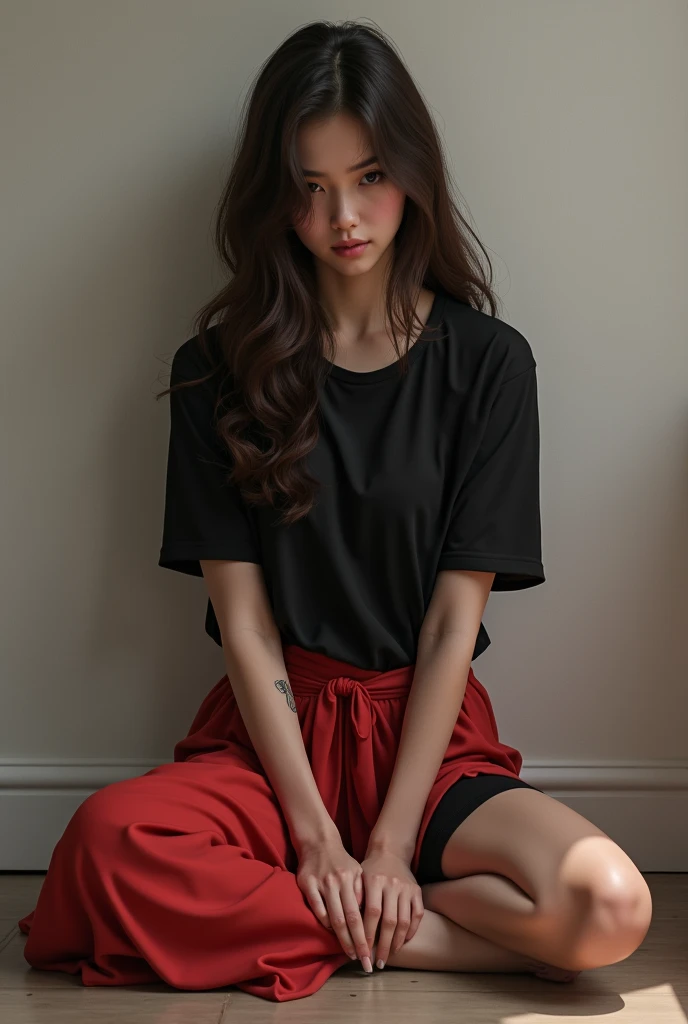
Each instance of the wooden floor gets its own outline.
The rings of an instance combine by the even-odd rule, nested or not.
[[[16,920],[31,910],[44,875],[0,874],[0,1021],[12,1024],[223,1024],[240,1021],[250,1024],[281,1021],[303,1024],[338,1024],[342,1022],[394,1024],[538,1024],[603,1021],[630,1024],[688,1024],[688,874],[645,874],[653,896],[654,914],[652,926],[640,950],[619,964],[582,973],[574,983],[562,985],[519,975],[413,971],[389,967],[367,976],[357,963],[345,964],[315,995],[283,1003],[268,1002],[231,987],[205,992],[182,992],[163,984],[110,988],[86,988],[72,975],[31,970],[22,956],[25,939],[16,926]]]

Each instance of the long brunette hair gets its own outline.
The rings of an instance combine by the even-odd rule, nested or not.
[[[218,205],[214,239],[219,258],[232,274],[226,286],[196,314],[192,326],[212,371],[198,380],[176,384],[155,397],[205,382],[220,371],[229,385],[225,407],[218,388],[213,420],[218,436],[230,456],[228,480],[238,486],[247,504],[282,505],[282,523],[289,525],[309,513],[319,486],[303,462],[317,442],[319,430],[319,392],[329,369],[324,357],[334,363],[336,340],[318,299],[312,255],[290,227],[291,221],[309,217],[312,194],[300,170],[296,144],[298,128],[309,120],[322,120],[342,112],[356,117],[367,129],[381,167],[407,196],[402,220],[394,240],[394,253],[386,289],[386,315],[401,374],[407,371],[407,354],[414,327],[421,326],[414,309],[420,287],[447,292],[459,301],[497,316],[497,299],[492,289],[492,267],[486,250],[460,212],[449,185],[450,178],[438,134],[420,93],[394,44],[378,29],[353,20],[337,24],[321,20],[302,27],[286,38],[262,66],[242,108],[232,167]],[[471,239],[475,240],[487,260],[487,277]],[[205,334],[217,314],[213,332],[215,357]],[[406,341],[402,352],[397,341],[398,327]]]

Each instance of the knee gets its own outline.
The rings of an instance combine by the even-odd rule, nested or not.
[[[94,792],[83,801],[74,813],[65,832],[65,837],[69,836],[69,843],[92,848],[105,842],[114,829],[119,830],[131,820],[131,794],[127,780],[120,782],[112,783]]]
[[[567,964],[558,964],[572,970],[583,970],[610,965],[626,959],[642,944],[650,927],[653,907],[651,893],[644,878],[630,860],[620,868],[619,863],[612,863],[595,873],[595,878],[571,895],[570,904],[577,905],[572,922],[569,918],[566,940],[561,943]]]

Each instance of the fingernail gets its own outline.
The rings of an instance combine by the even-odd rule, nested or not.
[[[376,965],[379,969],[383,969],[385,964],[385,961],[381,959],[376,960]]]
[[[369,956],[364,956],[366,957],[361,958],[361,962],[364,969],[366,973],[372,973],[372,966]]]
[[[354,960],[358,958],[356,953],[355,952],[351,952],[348,954],[350,958]]]

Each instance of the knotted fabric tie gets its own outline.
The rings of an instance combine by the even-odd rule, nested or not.
[[[366,687],[356,680],[346,676],[340,676],[329,679],[324,691],[324,698],[331,701],[340,697],[351,698],[350,715],[354,730],[359,739],[363,741],[369,739],[373,727],[377,719],[377,715],[374,704]]]
[[[285,662],[293,692],[299,704],[299,715],[308,720],[307,734],[310,738],[308,753],[315,780],[328,813],[335,821],[340,801],[344,798],[349,806],[349,819],[362,817],[365,825],[359,836],[370,831],[377,820],[388,782],[390,729],[376,707],[377,701],[408,696],[413,675],[413,666],[379,672],[361,669],[354,674],[345,663],[289,646],[285,651]],[[340,667],[349,669],[349,674],[335,671]]]

